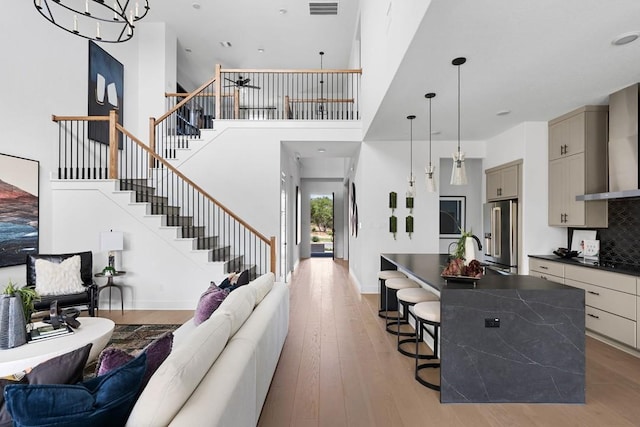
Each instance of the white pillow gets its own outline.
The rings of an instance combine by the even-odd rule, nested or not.
[[[36,277],[36,290],[39,294],[44,296],[51,295],[64,295],[84,292],[87,289],[83,286],[80,272],[81,260],[80,255],[76,255],[62,261],[58,264],[42,259],[36,259],[35,263]]]
[[[248,285],[256,290],[256,305],[258,305],[271,290],[274,284],[275,277],[274,273],[270,272],[262,275],[251,282]]]

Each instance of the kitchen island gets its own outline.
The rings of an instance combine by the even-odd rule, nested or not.
[[[509,402],[532,403],[585,403],[585,299],[584,290],[555,283],[529,276],[488,274],[476,282],[445,281],[440,275],[449,257],[441,254],[381,254],[381,270],[400,270],[441,295],[440,357],[441,403],[488,403]]]

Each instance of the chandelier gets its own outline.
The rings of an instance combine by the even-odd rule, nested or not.
[[[39,13],[50,22],[68,32],[90,40],[113,43],[125,42],[133,37],[134,23],[144,18],[150,10],[148,0],[137,1],[127,0],[34,0],[34,4]]]

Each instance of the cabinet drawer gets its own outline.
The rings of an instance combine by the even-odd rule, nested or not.
[[[635,295],[637,295],[636,284],[636,277],[622,274],[599,270],[592,268],[567,265],[565,268],[565,278],[595,285]]]
[[[545,272],[543,272],[531,270],[529,274],[531,276],[537,277],[542,279],[547,280],[561,284],[565,284],[564,278],[557,276],[552,275]]]
[[[585,307],[585,324],[586,328],[635,348],[637,335],[636,328],[636,322],[590,307]]]
[[[636,302],[634,296],[629,294],[569,279],[565,279],[565,284],[571,286],[583,289],[585,290],[585,305],[592,307],[617,315],[624,317],[631,320],[636,320]]]
[[[565,277],[565,266],[561,263],[543,260],[535,258],[529,258],[529,268],[534,271],[541,272],[560,277]]]

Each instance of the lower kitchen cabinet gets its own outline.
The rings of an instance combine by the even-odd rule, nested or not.
[[[637,326],[637,321],[640,314],[640,279],[634,276],[586,267],[535,258],[530,258],[529,266],[531,275],[575,287],[585,289],[585,325],[587,329],[636,349],[640,349],[640,330]]]

